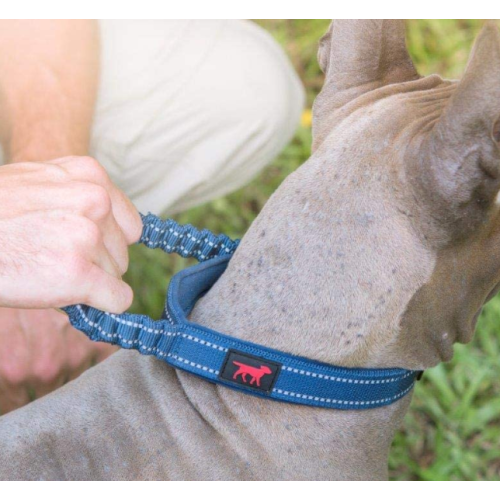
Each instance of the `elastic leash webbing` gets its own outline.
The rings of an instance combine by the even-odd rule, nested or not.
[[[169,253],[175,252],[184,257],[195,257],[201,262],[176,274],[171,281],[162,318],[156,321],[146,316],[128,313],[117,315],[107,313],[85,305],[78,305],[65,308],[72,325],[86,334],[90,339],[119,345],[124,348],[137,350],[143,354],[152,355],[174,367],[221,385],[256,396],[292,403],[325,408],[344,409],[366,409],[388,405],[401,398],[411,391],[420,372],[398,368],[380,369],[338,367],[245,341],[189,321],[188,317],[197,302],[214,284],[224,272],[239,242],[224,235],[217,236],[206,230],[200,231],[190,226],[182,226],[171,220],[163,221],[151,214],[143,217],[144,229],[141,242],[152,248],[160,248]]]
[[[159,248],[168,253],[176,253],[185,258],[193,257],[201,262],[222,255],[232,255],[239,244],[240,240],[233,240],[224,234],[216,235],[206,229],[200,230],[190,225],[181,225],[171,219],[163,220],[153,214],[149,214],[145,216],[141,214],[143,222],[143,232],[139,242],[152,249]]]

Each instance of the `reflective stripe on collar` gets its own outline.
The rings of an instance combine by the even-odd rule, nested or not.
[[[198,299],[206,293],[223,273],[238,243],[223,235],[215,236],[206,230],[200,232],[191,226],[181,226],[173,221],[161,221],[153,215],[144,216],[144,229],[141,241],[146,245],[197,257],[202,262],[175,275],[169,286],[166,305],[162,318],[156,321],[146,316],[126,313],[121,315],[106,313],[84,305],[70,306],[65,309],[73,326],[95,341],[103,341],[129,349],[135,349],[143,354],[152,355],[176,368],[186,371],[212,382],[253,395],[280,401],[318,407],[341,409],[365,409],[389,405],[410,392],[420,371],[397,369],[344,368],[330,365],[241,340],[207,328],[187,320]]]

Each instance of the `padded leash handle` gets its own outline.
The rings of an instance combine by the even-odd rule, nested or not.
[[[178,334],[178,329],[170,317],[166,307],[161,320],[156,321],[144,315],[127,313],[119,314],[111,314],[89,306],[81,305],[75,305],[62,308],[68,315],[71,323],[74,327],[85,333],[91,340],[105,342],[118,345],[124,348],[134,348],[145,354],[153,354],[158,356],[169,352],[172,342]],[[171,219],[163,220],[153,214],[141,215],[143,222],[143,231],[139,242],[150,248],[159,248],[168,253],[176,253],[185,258],[193,257],[202,262],[216,257],[233,255],[240,240],[233,240],[225,235],[215,235],[206,229],[200,230],[190,225],[181,225]]]

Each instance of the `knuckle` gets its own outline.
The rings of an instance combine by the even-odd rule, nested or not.
[[[111,198],[107,190],[102,186],[94,184],[89,184],[84,195],[84,207],[92,218],[100,219],[104,218],[112,212],[112,203]]]
[[[59,229],[60,235],[62,240],[67,242],[66,246],[69,250],[67,255],[66,264],[73,266],[78,262],[80,258],[85,258],[89,249],[94,249],[102,244],[103,238],[101,230],[97,224],[91,220],[83,216],[73,216],[66,219],[64,223],[60,225]]]
[[[60,373],[60,367],[52,359],[44,358],[37,363],[34,367],[32,377],[35,381],[42,385],[50,385],[54,383],[58,378]]]
[[[88,178],[99,183],[103,183],[107,181],[108,177],[106,172],[104,168],[100,164],[97,160],[91,157],[86,156],[80,158],[81,167],[83,168]]]
[[[86,218],[82,218],[79,223],[76,231],[78,244],[83,243],[84,247],[89,248],[95,248],[99,246],[102,242],[103,236],[99,227],[93,222]]]
[[[28,376],[28,371],[23,364],[13,363],[5,363],[2,367],[1,373],[1,377],[8,385],[16,387],[22,385],[27,382]]]
[[[62,182],[68,180],[69,176],[67,169],[63,166],[56,164],[47,164],[45,172],[50,180],[54,182]]]

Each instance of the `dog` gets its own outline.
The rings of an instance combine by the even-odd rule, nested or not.
[[[326,80],[313,108],[313,150],[309,160],[285,180],[249,229],[222,277],[197,304],[190,317],[193,321],[242,339],[339,366],[376,368],[393,367],[423,370],[451,358],[453,343],[470,341],[481,306],[497,292],[500,281],[500,212],[497,197],[500,186],[500,35],[494,24],[487,24],[477,38],[462,81],[448,81],[437,75],[422,77],[417,72],[405,47],[404,22],[395,20],[334,20],[320,44],[318,58]],[[122,350],[56,392],[0,419],[0,479],[55,479],[358,480],[386,479],[389,446],[410,404],[411,394],[386,407],[361,411],[320,409],[255,398],[174,370],[158,360]]]

